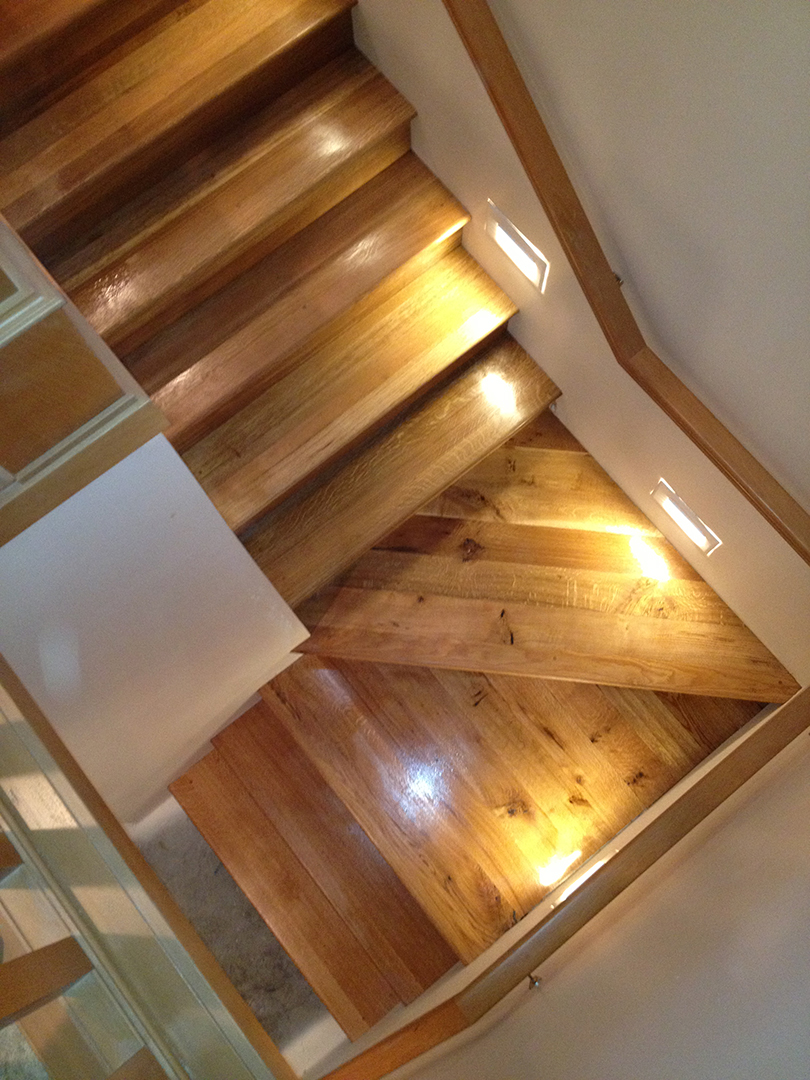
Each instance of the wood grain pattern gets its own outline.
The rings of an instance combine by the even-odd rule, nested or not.
[[[810,515],[647,346],[580,201],[486,0],[443,0],[561,244],[571,266],[618,362],[711,460],[804,560],[810,564]]]
[[[308,48],[323,62],[316,29],[331,29],[333,20],[341,18],[346,32],[348,0],[284,0],[272,4],[259,0],[234,5],[228,0],[209,0],[179,20],[172,21],[158,34],[61,100],[3,141],[0,156],[3,162],[2,199],[8,218],[41,253],[48,240],[72,222],[96,218],[103,209],[112,207],[122,194],[164,171],[172,160],[181,160],[205,136],[256,101],[272,98],[276,83],[284,90],[292,83],[289,54],[300,64]],[[289,46],[306,42],[304,53]],[[70,186],[59,181],[64,175],[70,175]]]
[[[301,651],[330,656],[527,675],[755,701],[784,701],[798,689],[794,679],[580,447],[566,442],[560,422],[545,417],[492,454],[348,568],[337,581],[298,609],[311,634]],[[669,580],[650,578],[633,545],[640,540],[660,561]]]
[[[442,392],[423,404],[394,429],[386,431],[316,487],[307,490],[261,522],[257,531],[246,539],[247,548],[288,603],[296,605],[348,565],[383,535],[463,473],[472,461],[480,459],[558,396],[559,391],[512,339],[507,337],[491,347]],[[503,410],[486,397],[481,380],[490,373],[498,376],[515,389],[515,412]],[[398,492],[396,505],[382,500],[382,493]]]
[[[796,695],[651,822],[522,939],[463,990],[324,1076],[324,1080],[378,1080],[475,1023],[518,985],[639,876],[745,782],[810,725],[810,692],[807,688]]]
[[[271,821],[376,962],[402,1002],[409,1002],[427,989],[458,960],[362,830],[288,732],[295,722],[278,696],[268,693],[264,702],[251,709],[213,740],[215,747],[229,763],[258,806]]]
[[[85,342],[63,310],[56,310],[0,349],[0,413],[3,419],[0,429],[0,466],[15,475],[124,395],[112,375]]]
[[[515,311],[514,306],[465,252],[457,249],[388,300],[369,296],[364,313],[353,308],[310,341],[296,356],[294,366],[261,396],[189,450],[183,459],[234,531],[241,531],[320,469],[370,435],[496,331]]]
[[[171,791],[254,905],[271,924],[271,928],[340,1025],[352,1039],[359,1036],[397,1004],[396,995],[343,918],[335,910],[270,821],[264,816],[225,759],[214,750],[169,787]]]
[[[538,876],[555,856],[573,856],[574,866],[604,845],[715,748],[722,733],[695,711],[686,724],[683,714],[654,693],[425,667],[329,660],[311,655],[289,668],[261,692],[268,703],[285,705],[276,714],[437,926],[465,960],[471,960],[534,907],[551,886]],[[240,767],[272,771],[273,739],[254,744],[240,757]],[[736,701],[726,711],[726,728],[736,731],[760,706]],[[266,799],[277,797],[268,782]],[[292,793],[281,798],[294,806]]]
[[[94,968],[75,938],[68,937],[0,964],[0,1027],[15,1022],[44,1004],[56,998]]]
[[[170,420],[169,438],[181,452],[250,401],[285,370],[286,362],[310,337],[385,280],[392,293],[407,284],[458,243],[467,214],[414,156],[408,154],[203,304],[125,359],[129,368]]]
[[[3,36],[0,42],[0,98],[4,105],[0,126],[0,137],[23,124],[84,81],[87,71],[102,63],[119,47],[127,47],[144,29],[177,7],[176,0],[142,0],[137,4],[123,4],[118,0],[29,0],[24,4],[4,0],[0,9],[0,23],[3,27]]]
[[[202,185],[164,215],[163,222],[152,222],[148,232],[129,239],[126,250],[89,276],[75,275],[64,286],[90,322],[110,343],[126,352],[179,316],[294,235],[405,153],[409,147],[408,126],[414,111],[377,72],[359,58],[351,57],[331,67],[317,80],[319,92],[311,101],[311,91],[305,95],[304,108],[270,112],[261,130],[253,126],[249,143],[234,160],[216,161]]]

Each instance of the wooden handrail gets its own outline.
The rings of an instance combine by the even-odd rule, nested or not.
[[[607,860],[584,885],[558,904],[544,919],[462,991],[327,1074],[321,1080],[377,1080],[474,1024],[532,973],[603,908],[795,738],[810,728],[810,687],[805,687],[745,738],[741,739],[724,757]]]
[[[486,0],[443,0],[475,66],[617,361],[625,370],[739,490],[806,563],[810,564],[810,515],[647,346],[626,300],[493,14]]]

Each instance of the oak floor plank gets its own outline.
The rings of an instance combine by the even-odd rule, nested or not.
[[[330,656],[537,676],[664,691],[780,702],[795,694],[795,681],[758,639],[738,627],[699,622],[680,622],[647,616],[619,617],[600,611],[584,611],[516,603],[372,590],[337,588],[321,599],[310,615],[305,607],[299,611],[311,634],[300,651]]]
[[[464,827],[464,812],[476,802],[463,778],[456,771],[443,780],[444,762],[434,765],[404,753],[377,725],[374,714],[337,667],[310,659],[296,663],[274,681],[274,691],[282,694],[296,725],[292,733],[355,817],[461,958],[470,961],[512,924],[515,904],[511,885],[505,895],[486,870],[491,861],[479,840]],[[452,785],[456,812],[449,816],[444,810],[449,803],[446,785]]]
[[[437,595],[473,600],[490,600],[605,613],[617,616],[635,616],[743,627],[740,621],[704,581],[672,580],[663,587],[653,579],[625,574],[593,569],[569,569],[554,565],[522,564],[478,557],[467,559],[457,552],[448,557],[437,554],[419,555],[395,550],[376,548],[365,555],[339,578],[340,586],[370,590],[387,589],[422,595]],[[576,537],[587,535],[570,530]]]
[[[342,803],[301,750],[279,717],[288,710],[279,697],[268,690],[264,701],[252,708],[212,741],[231,766],[265,815],[269,818],[368,951],[402,1001],[411,1001],[435,982],[458,960]]]
[[[647,537],[659,538],[661,534],[610,478],[590,455],[528,446],[500,447],[467,473],[460,482],[451,486],[425,506],[421,512],[446,517],[459,517],[528,525],[602,531],[607,529]]]
[[[375,544],[375,549],[417,555],[454,556],[463,563],[500,562],[530,567],[541,566],[564,569],[601,571],[607,574],[626,575],[638,580],[640,568],[630,546],[628,536],[590,530],[519,525],[459,517],[437,517],[419,513],[413,516]],[[696,572],[663,537],[644,537],[645,543],[666,561],[671,578],[680,581],[698,582],[702,580]]]
[[[246,547],[288,603],[295,606],[359,557],[368,548],[469,467],[469,462],[481,457],[521,427],[560,393],[556,387],[510,337],[495,343],[441,392],[410,413],[396,428],[384,432],[317,486],[303,491],[276,512],[269,514],[246,540]],[[514,411],[504,410],[487,396],[483,378],[494,375],[513,388],[516,396]],[[381,496],[392,491],[398,492],[395,505]]]
[[[362,945],[246,790],[236,774],[218,752],[214,750],[170,786],[170,790],[292,957],[325,1005],[352,1039],[357,1037],[386,1014],[397,1002],[396,996]]]
[[[378,304],[374,297],[363,318],[353,308],[329,328],[326,342],[317,337],[300,352],[292,369],[249,405],[186,452],[183,459],[234,531],[241,531],[325,465],[370,434],[495,331],[514,313],[514,306],[462,249],[457,249],[389,299]]]

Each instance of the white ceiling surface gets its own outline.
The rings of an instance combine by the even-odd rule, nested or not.
[[[770,43],[778,25],[788,39],[778,64],[772,46],[763,50],[779,71],[775,86],[758,68],[757,83],[770,103],[768,135],[786,145],[774,172],[781,208],[759,186],[777,154],[770,144],[757,170],[749,165],[761,125],[753,121],[749,87],[740,95],[735,86],[753,62],[764,5],[685,0],[681,6],[618,0],[608,6],[596,0],[500,0],[493,5],[614,266],[626,280],[625,291],[652,346],[810,508],[810,373],[806,261],[800,258],[807,229],[799,229],[807,170],[798,174],[800,103],[782,101],[790,70],[799,83],[800,23],[810,32],[810,8],[779,1],[767,6]],[[810,570],[616,363],[440,0],[359,0],[354,20],[359,45],[419,110],[412,130],[415,150],[473,214],[463,243],[521,308],[510,330],[563,390],[557,413],[609,473],[800,681],[810,682]],[[487,197],[501,207],[550,260],[549,282],[544,297],[512,266],[484,231]],[[670,522],[648,494],[662,475],[724,541],[708,560]],[[751,235],[752,204],[764,203],[780,227],[786,246],[782,261],[763,270],[752,293],[753,260],[742,256]],[[694,128],[702,141],[700,150],[682,150]],[[672,158],[680,152],[680,183],[672,183]],[[745,330],[737,328],[730,306],[745,312]],[[711,66],[701,26],[712,28]],[[723,168],[719,170],[712,129],[721,141]],[[745,403],[745,429],[730,415]],[[716,78],[725,87],[721,98],[706,85]],[[685,369],[695,364],[706,388]],[[691,258],[672,257],[676,242]],[[713,344],[726,327],[723,353]],[[791,312],[774,321],[771,308]]]
[[[810,1032],[807,1022],[807,987],[810,980],[810,953],[805,946],[810,908],[810,834],[805,826],[810,809],[810,740],[805,733],[643,875],[539,968],[540,989],[530,990],[525,982],[476,1028],[431,1056],[391,1075],[416,1080],[657,1080],[795,1080],[809,1076]]]

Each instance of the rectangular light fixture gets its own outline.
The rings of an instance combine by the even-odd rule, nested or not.
[[[675,492],[662,477],[651,493],[654,499],[681,529],[700,549],[705,555],[710,555],[722,542],[716,534],[699,518]]]
[[[516,266],[543,294],[548,278],[549,262],[543,255],[491,200],[487,200],[488,208],[486,231]]]

